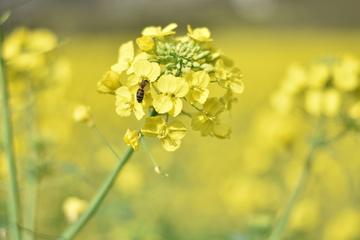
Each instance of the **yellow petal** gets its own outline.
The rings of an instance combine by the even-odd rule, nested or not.
[[[160,116],[155,116],[157,117],[152,117],[146,118],[144,127],[142,125],[141,131],[143,135],[150,137],[158,137],[161,133],[165,125],[165,120]]]
[[[131,101],[132,95],[131,97],[131,92],[129,90],[126,86],[123,86],[119,88],[115,91],[116,97],[118,99],[123,99]]]
[[[178,85],[176,90],[171,92],[177,97],[183,97],[187,95],[189,91],[189,85],[185,80],[185,79],[180,78],[176,78],[177,82]]]
[[[216,78],[225,80],[226,78],[226,70],[224,62],[221,58],[220,60],[217,61],[215,65],[216,71],[215,75],[216,77]]]
[[[179,83],[178,78],[170,74],[163,74],[159,79],[157,83],[157,86],[160,92],[165,93],[173,93],[178,89]]]
[[[132,75],[128,77],[127,82],[127,87],[133,91],[133,89],[137,89],[135,90],[136,92],[138,88],[134,88],[137,87],[140,80],[138,76],[134,74],[132,74]]]
[[[243,92],[244,88],[242,81],[238,78],[235,78],[235,77],[231,79],[229,83],[229,86],[232,91],[236,93],[240,93],[239,94]]]
[[[148,53],[142,52],[143,53],[139,54],[136,56],[135,57],[132,63],[131,62],[131,66],[128,69],[126,73],[129,75],[130,74],[134,72],[133,65],[134,67],[134,63],[141,59],[148,59],[147,54]]]
[[[171,23],[162,30],[162,35],[176,34],[174,33],[176,32],[171,31],[176,28],[177,28],[178,25],[175,23]]]
[[[161,30],[161,27],[155,27],[151,26],[153,27],[149,27],[145,28],[142,32],[142,35],[145,36],[154,37],[160,34]]]
[[[209,120],[206,121],[201,125],[200,130],[201,136],[208,136],[211,131],[212,131],[214,127],[214,123]]]
[[[175,140],[179,140],[183,138],[185,136],[186,132],[186,128],[184,124],[180,121],[176,120],[171,122],[167,125],[168,131],[168,135],[171,139]]]
[[[131,147],[137,152],[139,151],[139,133],[136,129],[135,131],[130,131],[130,129],[127,129],[127,133],[125,134],[124,138],[123,138],[126,144]]]
[[[182,140],[173,140],[169,138],[163,138],[165,139],[161,139],[161,143],[164,149],[168,151],[174,151],[180,147],[181,141]]]
[[[163,94],[157,96],[156,97],[153,101],[153,105],[156,111],[156,112],[161,113],[165,113],[169,111],[173,108],[174,104],[171,100],[171,97],[167,96]]]
[[[231,131],[230,132],[230,127],[228,125],[222,124],[215,124],[212,130],[212,131],[216,137],[221,138],[221,139],[228,138]]]
[[[160,70],[160,65],[157,63],[151,63],[152,68],[151,72],[147,75],[146,75],[151,82],[153,82],[157,80],[157,79],[160,75],[161,69]]]
[[[145,52],[152,50],[154,48],[155,44],[153,40],[153,39],[148,36],[142,36],[144,37],[137,38],[136,42],[140,49]]]
[[[137,61],[134,63],[133,69],[134,67],[134,72],[137,76],[141,77],[142,76],[148,76],[149,74],[152,70],[152,66],[150,62],[144,59],[141,59]]]
[[[134,101],[134,108],[133,110],[136,118],[139,120],[145,115],[142,105],[136,101]]]
[[[304,97],[304,107],[305,109],[310,115],[319,116],[321,112],[322,99],[322,95],[321,91],[317,90],[307,90]]]
[[[130,41],[126,43],[121,45],[119,49],[119,61],[121,57],[121,59],[125,59],[127,58],[132,61],[134,57],[134,48],[133,43],[134,42]]]
[[[212,97],[214,98],[210,98],[204,103],[203,107],[204,111],[214,116],[218,115],[220,113],[224,110],[224,105],[220,102],[218,101],[216,97]]]
[[[183,101],[179,98],[172,98],[173,106],[173,107],[169,112],[170,115],[174,117],[178,116],[181,113],[183,105],[182,102]]]
[[[207,88],[210,82],[210,78],[209,74],[208,74],[204,71],[199,71],[201,72],[197,72],[198,76],[198,82],[197,86],[199,86],[201,88]]]
[[[200,89],[200,91],[195,94],[195,91],[193,95],[194,100],[195,100],[200,103],[203,104],[205,103],[207,99],[209,94],[209,90],[207,89]]]
[[[332,117],[336,116],[339,112],[340,107],[341,103],[341,94],[335,89],[328,89],[330,90],[326,90],[323,94],[323,111],[326,116]]]

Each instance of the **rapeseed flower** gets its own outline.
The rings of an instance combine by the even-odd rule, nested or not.
[[[188,30],[188,36],[196,40],[203,42],[210,42],[214,40],[209,38],[211,34],[208,28],[204,27],[205,28],[197,28],[193,30],[192,29],[190,25],[187,26]]]
[[[183,105],[181,98],[186,96],[189,91],[189,84],[185,80],[185,79],[168,74],[164,74],[166,75],[161,76],[157,82],[157,86],[161,94],[155,97],[153,103],[155,110],[159,113],[168,113],[172,116],[176,116],[179,115],[182,109]]]
[[[200,131],[201,136],[208,136],[212,132],[216,136],[220,138],[227,138],[230,133],[230,129],[227,125],[219,124],[217,118],[220,113],[224,111],[225,108],[223,104],[215,98],[210,98],[203,104],[203,111],[196,112],[192,117],[191,127],[196,131]]]
[[[152,137],[156,137],[161,140],[161,143],[164,149],[168,151],[174,151],[179,148],[181,143],[181,139],[185,136],[186,132],[186,128],[182,122],[177,120],[171,122],[167,124],[164,119],[160,115],[155,117],[150,117],[145,120],[145,125],[141,129],[141,133],[145,136]]]
[[[133,111],[135,116],[139,121],[145,114],[142,105],[136,101],[135,96],[135,95],[131,93],[129,89],[125,86],[119,88],[115,91],[116,97],[116,103],[115,101],[116,108],[116,112],[119,116],[124,117],[129,117]]]
[[[138,131],[137,130],[131,131],[128,129],[126,134],[125,134],[124,138],[123,138],[126,144],[131,147],[137,152],[139,151],[139,140],[140,136]]]
[[[85,105],[77,105],[74,110],[73,115],[73,119],[78,122],[84,122],[90,127],[94,125],[93,118],[92,120],[91,114],[91,110],[89,106]]]
[[[341,96],[339,92],[336,89],[332,88],[334,89],[329,89],[325,91],[315,90],[309,90],[305,93],[304,100],[304,107],[307,112],[311,115],[315,116],[319,116],[322,114],[326,115],[324,116],[332,117],[336,116],[339,112],[340,107],[341,103]]]
[[[160,27],[149,27],[145,28],[142,32],[142,35],[145,36],[152,37],[150,38],[156,37],[160,39],[161,39],[165,36],[175,34],[175,32],[173,31],[178,25],[175,23],[171,23],[163,29],[159,26]]]
[[[145,79],[151,82],[152,82],[156,81],[160,74],[160,68],[159,64],[155,63],[151,63],[148,61],[144,59],[140,59],[134,63],[133,70],[134,68],[134,74],[133,74],[129,77],[127,81],[127,85],[130,89],[134,89],[135,86],[138,86],[138,83],[143,82],[141,81]]]
[[[241,80],[242,76],[241,70],[233,66],[230,70],[225,67],[224,61],[221,59],[217,61],[215,65],[216,71],[215,75],[218,80],[218,84],[226,89],[229,88],[234,92],[237,93],[242,93],[244,88],[243,84]]]
[[[86,209],[87,205],[87,201],[80,199],[76,197],[68,197],[63,204],[62,208],[68,222],[72,223],[76,221],[84,210]]]
[[[196,72],[192,71],[188,71],[184,76],[184,78],[187,82],[189,85],[189,91],[186,97],[187,101],[188,101],[192,104],[194,104],[197,102],[204,104],[204,103],[208,97],[209,93],[209,91],[207,88],[210,82],[210,75],[203,71]]]

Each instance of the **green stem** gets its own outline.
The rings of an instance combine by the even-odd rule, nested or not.
[[[97,210],[100,206],[105,197],[111,188],[118,174],[122,168],[129,159],[134,151],[130,146],[127,151],[124,155],[123,158],[114,170],[110,174],[106,179],[96,194],[92,199],[87,208],[75,222],[57,239],[65,239],[69,240],[73,238],[81,229],[88,221]]]
[[[210,83],[217,83],[219,81],[217,80],[214,80],[210,81]]]
[[[191,118],[192,118],[192,115],[182,110],[181,113]]]
[[[4,63],[2,57],[2,25],[0,25],[0,67],[2,95],[3,120],[5,140],[5,148],[7,156],[8,162],[8,166],[9,170],[8,175],[9,175],[10,191],[8,195],[8,212],[9,224],[12,226],[10,231],[11,239],[16,240],[21,239],[20,233],[19,222],[19,205],[18,188],[16,168],[15,161],[12,130],[11,117],[8,102],[8,94],[7,83],[5,77],[5,72]],[[0,13],[1,16],[1,10]]]
[[[315,151],[318,146],[319,145],[312,145],[305,159],[305,163],[301,174],[296,185],[293,190],[293,191],[284,208],[282,214],[281,214],[277,223],[273,230],[272,231],[269,240],[277,240],[281,239],[287,223],[291,215],[293,209],[306,185],[306,183],[309,177],[311,168],[311,164],[315,154]]]
[[[113,153],[120,162],[118,166],[110,173],[98,191],[92,199],[87,208],[75,222],[66,230],[62,234],[57,240],[64,240],[62,239],[70,240],[77,234],[93,215],[97,210],[100,206],[105,197],[111,188],[118,174],[127,161],[129,160],[134,151],[130,146],[127,151],[122,158],[119,157],[99,131],[94,125],[93,129],[94,129],[97,135],[106,146],[110,148]],[[154,109],[149,115],[150,117],[156,114]]]
[[[270,235],[268,240],[279,240],[281,239],[289,219],[291,216],[293,209],[300,197],[305,187],[310,175],[313,159],[315,155],[316,151],[319,147],[324,145],[323,139],[324,133],[323,129],[324,117],[320,116],[309,150],[305,158],[304,165],[301,174],[298,179],[297,183],[293,189],[291,194],[277,222]]]

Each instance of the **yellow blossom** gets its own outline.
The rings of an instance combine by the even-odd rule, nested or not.
[[[340,108],[341,102],[341,96],[339,92],[335,89],[333,88],[325,91],[315,90],[308,90],[305,94],[304,107],[307,112],[311,115],[315,116],[319,116],[322,113],[327,116],[329,117],[333,117],[338,114]]]
[[[165,74],[159,78],[157,84],[158,88],[161,93],[154,99],[153,104],[155,110],[159,113],[164,113],[168,112],[171,116],[175,116],[179,115],[181,111],[183,106],[181,98],[182,97],[186,96],[189,91],[189,86],[185,79],[169,74]]]
[[[216,71],[215,75],[218,80],[219,85],[225,88],[230,88],[233,92],[238,93],[242,93],[244,88],[242,81],[241,82],[242,74],[241,72],[238,68],[234,67],[230,68],[232,69],[226,69],[224,62],[221,58],[220,60],[217,61],[215,65]]]
[[[346,91],[351,91],[356,89],[359,85],[359,80],[360,64],[359,60],[353,57],[349,56],[345,56],[337,65],[335,65],[333,70],[334,74],[334,83],[335,87],[341,90]]]
[[[210,82],[210,77],[206,72],[202,71],[195,72],[193,71],[189,71],[184,75],[184,79],[188,82],[190,90],[189,91],[186,97],[188,101],[192,104],[194,104],[197,102],[204,104],[204,103],[208,97],[209,93],[209,91],[207,88]]]
[[[145,28],[142,32],[143,37],[144,36],[147,36],[153,38],[153,37],[157,37],[161,39],[165,36],[175,34],[174,30],[173,32],[172,30],[176,28],[178,25],[175,23],[171,23],[163,29],[159,26],[160,27],[155,27],[153,26]]]
[[[200,130],[201,136],[206,136],[213,132],[215,136],[221,138],[225,138],[229,136],[230,130],[228,126],[223,124],[219,124],[217,119],[217,115],[224,111],[225,108],[223,104],[215,98],[210,98],[203,104],[203,111],[196,112],[192,117],[191,125],[194,131]]]
[[[151,38],[147,36],[142,36],[144,37],[137,38],[136,42],[140,49],[145,52],[152,50],[154,48],[155,44],[152,38]]]
[[[315,201],[310,199],[306,199],[297,204],[291,217],[290,224],[291,228],[298,230],[311,230],[315,229],[318,223],[319,217],[319,204]]]
[[[190,25],[187,26],[189,32],[188,35],[189,36],[194,39],[200,41],[205,42],[209,42],[214,40],[209,38],[211,34],[208,28],[204,27],[205,28],[197,28],[193,30],[192,29]]]
[[[16,29],[4,40],[3,47],[3,55],[4,59],[9,60],[17,57],[22,51],[24,43],[28,34],[28,29],[24,27],[20,27]]]
[[[92,126],[94,124],[91,116],[91,110],[89,106],[83,105],[80,105],[76,106],[73,113],[73,117],[75,121],[80,122],[85,122],[90,126]]]
[[[118,74],[120,74],[124,71],[129,69],[134,59],[134,48],[133,43],[134,42],[130,41],[126,43],[121,45],[119,49],[119,54],[118,63],[112,66],[111,69],[113,71],[118,72]]]
[[[323,63],[319,63],[317,64],[311,65],[309,70],[308,71],[307,77],[308,85],[313,88],[319,88],[319,89],[324,87],[329,78],[329,71],[328,67],[324,64]]]
[[[134,112],[136,118],[139,120],[145,115],[142,105],[136,101],[134,93],[133,95],[126,86],[124,86],[119,88],[115,91],[116,97],[116,102],[115,102],[117,114],[122,117],[127,117],[131,115],[131,112]]]
[[[127,132],[124,137],[124,140],[127,145],[131,147],[137,152],[139,151],[139,138],[140,136],[138,131],[137,130],[131,131],[128,128]]]
[[[347,240],[358,239],[360,234],[360,227],[359,229],[360,221],[360,213],[355,209],[349,207],[349,208],[343,210],[338,214],[332,218],[330,220],[325,230],[324,236],[323,240]]]
[[[121,85],[119,81],[119,75],[117,72],[113,71],[110,70],[105,73],[102,78],[97,84],[97,86],[98,92],[103,93],[111,93],[113,94],[115,90],[119,88]]]
[[[63,204],[62,208],[68,222],[72,223],[76,221],[81,214],[86,208],[87,206],[87,202],[76,197],[68,197]]]
[[[56,36],[50,31],[46,29],[36,29],[34,30],[29,32],[28,36],[26,40],[26,49],[33,52],[42,53],[50,51],[56,48],[58,44],[58,41]]]
[[[351,107],[349,111],[349,115],[351,118],[360,120],[360,101],[359,101]]]
[[[149,81],[149,82],[153,82],[156,81],[160,74],[160,68],[159,64],[155,63],[151,63],[148,61],[144,59],[139,59],[141,60],[134,62],[133,70],[134,68],[134,74],[129,77],[127,81],[127,86],[132,90],[133,88],[135,92],[138,89],[134,88],[136,86],[145,79]]]
[[[179,148],[181,143],[181,139],[185,136],[186,132],[186,128],[182,122],[177,120],[173,121],[168,124],[167,125],[165,121],[160,115],[155,117],[150,117],[145,120],[145,125],[141,129],[141,133],[145,136],[152,137],[156,137],[161,140],[161,143],[165,150],[170,151],[174,151]]]

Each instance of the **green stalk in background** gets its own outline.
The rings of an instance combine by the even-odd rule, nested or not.
[[[11,120],[11,116],[8,101],[9,97],[8,94],[7,83],[5,78],[5,74],[4,63],[2,57],[2,25],[0,22],[0,70],[2,102],[3,121],[4,133],[5,147],[8,163],[9,186],[8,199],[8,215],[10,227],[10,233],[11,239],[16,240],[21,239],[20,233],[19,222],[19,212],[18,187],[15,161],[13,141]],[[0,14],[1,16],[1,9]]]

